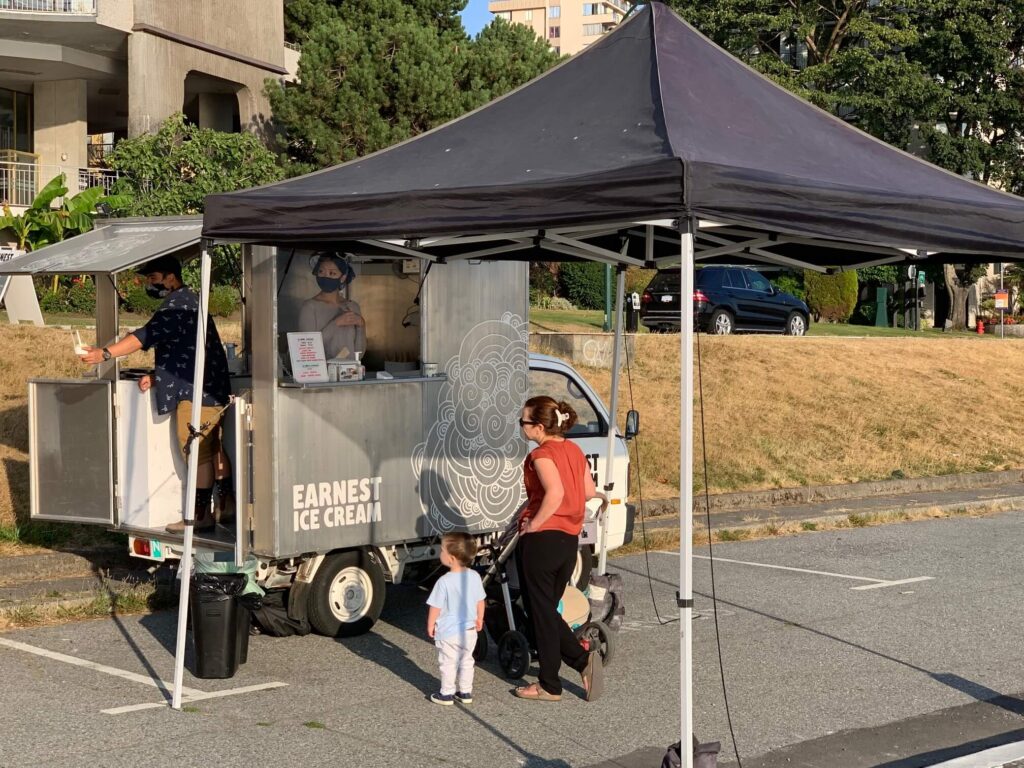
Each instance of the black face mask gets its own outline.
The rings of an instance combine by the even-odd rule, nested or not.
[[[324,292],[329,293],[337,292],[341,288],[342,282],[340,278],[334,278],[319,276],[316,278],[319,289]]]
[[[155,284],[147,284],[145,287],[146,294],[155,299],[161,299],[166,297],[170,293],[170,289],[165,285],[161,283],[157,283]]]

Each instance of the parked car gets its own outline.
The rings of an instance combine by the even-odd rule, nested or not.
[[[724,336],[736,331],[755,332],[772,332],[800,336],[805,334],[810,324],[810,310],[804,302],[775,288],[765,276],[751,268],[735,266],[707,266],[697,270],[693,298],[693,316],[695,329]],[[680,327],[680,269],[661,269],[644,291],[641,301],[641,322],[653,332],[678,331]]]

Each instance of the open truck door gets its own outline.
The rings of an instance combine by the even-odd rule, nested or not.
[[[182,518],[185,481],[184,463],[178,448],[172,415],[157,415],[152,392],[141,392],[137,383],[145,372],[127,369],[116,358],[89,369],[83,365],[81,378],[31,380],[29,384],[30,514],[34,520],[97,524],[129,535],[130,554],[158,561],[177,558],[182,538],[167,534],[163,527]],[[30,277],[45,275],[92,275],[96,286],[96,340],[101,347],[119,337],[119,298],[116,288],[116,275],[160,256],[171,255],[187,258],[199,252],[201,217],[166,217],[157,219],[120,219],[99,221],[94,231],[0,263],[0,274]],[[249,407],[244,394],[250,381],[244,376],[232,377],[232,389],[239,394],[224,416],[224,444],[235,463],[235,497],[239,508],[234,529],[220,527],[211,535],[195,536],[197,547],[234,551],[237,563],[245,557],[249,538],[245,505],[249,495]],[[76,354],[69,334],[67,355]]]

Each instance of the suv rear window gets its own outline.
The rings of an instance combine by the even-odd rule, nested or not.
[[[681,280],[680,270],[664,270],[657,273],[648,285],[646,290],[652,292],[671,292],[680,290]]]

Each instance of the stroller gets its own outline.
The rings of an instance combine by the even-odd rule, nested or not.
[[[487,658],[489,647],[488,634],[496,641],[499,665],[510,679],[519,679],[526,674],[536,647],[532,625],[519,600],[519,591],[510,584],[509,562],[520,539],[520,534],[515,524],[491,547],[491,561],[482,578],[487,596],[485,607],[485,631],[479,633],[473,656],[478,663]],[[584,592],[568,584],[559,605],[559,612],[586,650],[598,649],[606,667],[614,655],[615,641],[613,632],[603,621],[592,620],[590,602]]]

